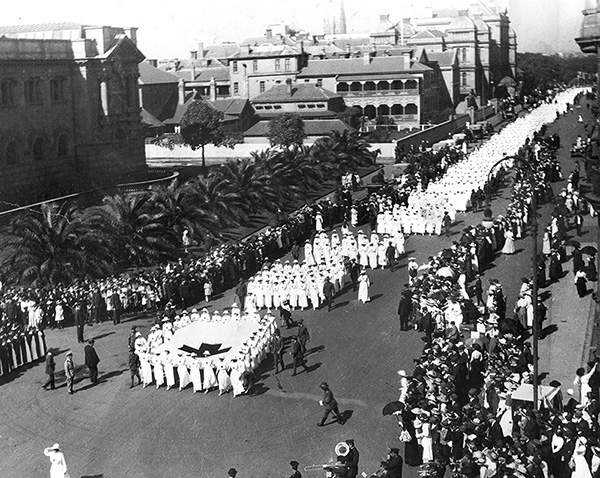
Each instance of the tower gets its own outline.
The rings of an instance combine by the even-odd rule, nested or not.
[[[337,33],[341,34],[345,34],[347,33],[346,26],[346,18],[345,13],[344,4],[343,0],[340,0],[340,5],[339,20],[338,29]]]

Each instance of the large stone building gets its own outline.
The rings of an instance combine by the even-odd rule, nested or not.
[[[16,27],[0,27],[0,161],[3,165],[3,173],[0,179],[0,200],[9,203],[25,203],[58,195],[145,177],[144,137],[141,124],[138,85],[138,64],[145,58],[135,45],[135,29],[127,30],[108,27],[90,27],[74,24],[50,24]]]

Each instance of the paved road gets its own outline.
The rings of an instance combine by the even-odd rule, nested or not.
[[[420,354],[423,343],[417,332],[399,332],[396,311],[399,293],[407,279],[405,260],[398,271],[370,271],[372,302],[366,305],[356,302],[356,294],[348,289],[338,298],[332,311],[321,310],[296,313],[295,318],[304,317],[312,336],[309,372],[291,378],[291,370],[274,377],[269,362],[260,368],[259,396],[236,398],[183,391],[130,388],[126,360],[127,336],[131,325],[136,324],[146,335],[151,318],[130,320],[117,327],[105,323],[86,329],[86,338],[96,338],[96,348],[101,358],[100,367],[101,383],[91,388],[86,377],[76,385],[76,393],[69,397],[64,386],[55,391],[43,391],[43,365],[32,366],[0,387],[0,477],[46,476],[49,465],[41,450],[57,441],[64,447],[71,477],[223,477],[230,466],[238,468],[240,478],[263,478],[287,476],[289,460],[296,459],[303,466],[333,460],[335,443],[353,437],[361,453],[361,472],[374,473],[389,446],[399,446],[394,419],[381,416],[382,405],[397,398],[396,370],[412,370],[413,359]],[[519,278],[528,273],[530,250],[527,238],[517,242],[520,252],[509,258],[500,256],[484,276],[500,279],[509,298],[509,308],[513,305],[520,285]],[[322,428],[315,427],[320,415],[318,383],[328,381],[348,419],[346,426],[332,424]],[[448,245],[448,238],[410,237],[407,243],[407,252],[421,262]],[[76,364],[83,361],[82,347],[75,342],[75,329],[48,332],[48,343],[62,352],[57,361],[62,362],[66,348],[74,349]],[[557,127],[567,148],[562,151],[567,175],[571,168],[568,147],[580,131],[575,115],[559,120]],[[464,214],[454,228],[456,238],[463,226],[481,221],[480,214]],[[233,301],[232,291],[210,304],[213,310],[229,307]],[[501,214],[508,201],[508,192],[504,193],[493,205],[494,214]],[[542,224],[548,220],[550,206],[542,207]],[[305,472],[304,477],[323,476],[320,472]],[[407,476],[416,476],[416,469],[407,469]],[[558,354],[562,344],[555,340]]]

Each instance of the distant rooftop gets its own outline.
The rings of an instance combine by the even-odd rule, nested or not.
[[[291,90],[291,95],[288,89],[288,85],[281,85],[276,85],[267,91],[259,95],[252,100],[253,103],[271,103],[275,102],[282,103],[289,102],[326,101],[330,99],[339,97],[341,95],[316,86],[312,84],[302,84],[294,85]]]

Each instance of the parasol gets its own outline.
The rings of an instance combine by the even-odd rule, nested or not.
[[[431,270],[431,265],[428,263],[426,263],[418,267],[417,271],[419,272],[428,271],[430,268]]]
[[[569,246],[571,247],[578,248],[581,246],[580,242],[574,239],[570,239],[565,242],[565,246]]]
[[[446,266],[441,268],[436,272],[436,276],[450,278],[454,278],[456,274],[452,268]]]
[[[393,401],[384,406],[382,413],[383,416],[391,415],[395,413],[395,412],[399,412],[403,411],[405,406],[403,402],[397,401]]]
[[[592,256],[596,255],[598,252],[598,250],[594,247],[589,245],[584,247],[581,250],[582,253],[585,254]]]

